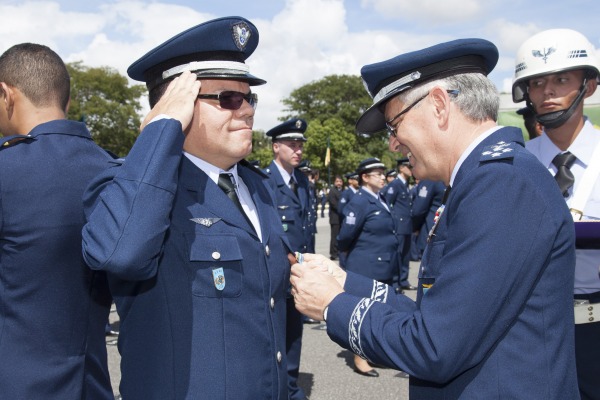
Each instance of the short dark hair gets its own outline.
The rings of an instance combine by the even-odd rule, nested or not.
[[[63,61],[58,54],[46,46],[32,43],[23,43],[12,46],[0,56],[0,82],[4,82],[8,85],[16,88],[37,107],[57,106],[66,111],[70,96],[70,79],[68,71]]]

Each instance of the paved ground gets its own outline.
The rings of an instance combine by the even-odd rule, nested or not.
[[[395,370],[378,368],[381,377],[375,378],[369,378],[361,376],[353,372],[352,353],[340,347],[329,339],[323,325],[319,324],[315,325],[305,324],[299,383],[311,400],[364,399],[385,399],[404,400],[408,399],[408,380],[404,373]],[[117,395],[120,378],[119,362],[120,358],[117,350],[115,338],[107,337],[107,346],[109,358],[109,367],[114,390]],[[319,218],[317,225],[318,231],[316,239],[316,252],[322,254],[329,255],[330,229],[327,218]],[[414,286],[417,282],[418,263],[411,263],[410,276],[410,281]],[[111,313],[110,320],[114,327],[118,327],[118,316],[113,306]],[[407,292],[414,300],[415,292]]]

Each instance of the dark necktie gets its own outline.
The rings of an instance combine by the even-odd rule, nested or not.
[[[576,156],[575,156],[569,152],[565,152],[557,155],[551,162],[557,167],[557,172],[555,178],[560,190],[564,197],[568,197],[568,191],[572,186],[574,182],[574,178],[573,174],[570,170],[570,168],[576,160]]]
[[[298,196],[297,185],[293,178],[290,178],[289,184],[290,188],[294,193],[297,197]]]
[[[240,211],[253,229],[254,227],[248,216],[244,210],[242,206],[235,190],[235,185],[232,179],[232,175],[228,173],[220,173],[218,181],[218,185],[224,192],[232,201]]]

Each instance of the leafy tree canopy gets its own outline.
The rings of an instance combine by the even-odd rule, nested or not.
[[[139,133],[141,104],[140,99],[147,89],[142,85],[129,86],[127,78],[110,67],[89,68],[85,66],[80,62],[66,64],[71,77],[71,100],[68,115],[69,119],[85,122],[97,144],[119,156],[123,156],[128,153]]]

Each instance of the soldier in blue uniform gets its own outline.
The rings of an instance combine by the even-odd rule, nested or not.
[[[387,128],[390,134],[390,149],[408,155],[415,175],[424,179],[442,180],[448,187],[421,264],[416,302],[401,294],[394,294],[389,286],[341,269],[322,256],[305,255],[303,264],[292,265],[292,293],[300,310],[313,318],[317,316],[326,320],[328,335],[336,342],[375,363],[401,369],[410,374],[409,393],[412,400],[459,399],[578,399],[573,339],[573,265],[575,257],[573,220],[551,175],[524,147],[522,131],[518,128],[496,126],[499,99],[495,86],[486,76],[498,61],[497,47],[484,39],[459,39],[362,67],[361,74],[375,103],[358,119],[357,130],[365,135]]]
[[[419,260],[421,259],[427,243],[428,232],[434,227],[435,215],[440,206],[441,206],[446,186],[442,181],[424,180],[420,180],[415,187],[415,195],[412,208],[412,214],[413,232],[417,232],[416,241],[412,243],[416,248],[416,254]]]
[[[288,399],[285,352],[286,279],[289,275],[288,247],[272,195],[263,172],[243,160],[252,150],[252,128],[257,98],[249,88],[266,82],[250,74],[245,61],[258,46],[258,29],[249,21],[240,17],[227,17],[209,21],[182,32],[147,53],[129,67],[128,74],[133,79],[146,82],[152,109],[143,122],[141,133],[126,159],[117,163],[94,181],[84,199],[88,221],[83,230],[84,255],[92,269],[107,270],[121,321],[119,340],[122,376],[120,389],[124,399]]]
[[[359,178],[360,190],[344,208],[344,216],[338,239],[339,250],[348,253],[345,261],[345,269],[369,278],[392,285],[398,266],[398,239],[396,235],[396,222],[384,197],[380,192],[385,184],[384,165],[378,158],[369,158],[360,163],[356,172]],[[366,360],[355,354],[354,359],[354,370],[359,374],[370,377],[379,377],[378,372],[370,367]]]
[[[597,89],[600,64],[593,46],[581,33],[568,29],[551,29],[539,33],[526,40],[521,46],[517,54],[512,94],[515,102],[525,101],[538,124],[544,126],[542,135],[527,142],[526,148],[534,154],[555,179],[567,205],[572,213],[577,233],[574,287],[575,337],[576,363],[579,389],[582,400],[600,400],[600,276],[598,272],[600,265],[600,206],[600,133],[584,115],[584,99],[592,96]],[[582,244],[580,227],[587,226],[593,229],[588,237],[592,241]]]
[[[0,148],[0,278],[2,288],[0,295],[0,398],[8,399],[114,399],[108,372],[104,329],[109,313],[111,302],[105,273],[88,270],[81,256],[81,232],[84,222],[81,198],[91,179],[107,167],[111,157],[94,143],[84,124],[66,120],[70,91],[70,78],[66,67],[58,55],[46,46],[24,42],[10,48],[0,56],[0,131],[4,135]]]
[[[398,175],[398,171],[394,168],[387,170],[386,173],[386,180],[387,184],[391,183]]]
[[[343,210],[345,206],[349,203],[354,194],[356,194],[359,190],[358,174],[356,172],[352,172],[344,175],[346,179],[347,183],[347,187],[342,191],[337,210],[339,215],[342,220],[344,216]]]
[[[309,206],[308,211],[308,223],[307,227],[310,235],[307,251],[313,253],[315,252],[315,242],[317,230],[317,204],[318,199],[315,181],[315,176],[310,166],[310,162],[306,160],[303,160],[297,168],[307,177],[308,181]]]
[[[416,290],[416,287],[410,284],[408,279],[409,273],[410,253],[412,229],[412,222],[411,218],[412,212],[412,200],[409,193],[409,180],[412,175],[408,158],[401,158],[397,160],[397,168],[398,172],[397,177],[382,190],[383,193],[392,210],[392,214],[396,220],[397,226],[396,235],[398,236],[399,248],[398,254],[399,258],[399,268],[395,275],[397,277],[394,285],[399,290]]]
[[[311,200],[309,193],[309,182],[307,177],[297,169],[302,161],[303,147],[306,140],[304,133],[308,125],[303,119],[293,118],[273,128],[266,133],[272,140],[274,159],[265,171],[269,178],[268,182],[274,192],[280,223],[294,252],[303,252],[308,250],[311,242],[310,215]],[[303,326],[303,317],[295,308],[293,298],[289,295],[287,302],[286,342],[289,397],[294,400],[306,398],[304,391],[297,384],[301,354]]]

